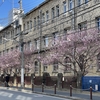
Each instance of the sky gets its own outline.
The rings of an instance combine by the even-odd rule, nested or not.
[[[7,25],[8,19],[9,18],[8,15],[12,8],[19,8],[19,4],[18,1],[20,0],[0,0],[0,28],[3,26]],[[25,13],[29,11],[40,4],[44,1],[46,0],[22,0],[22,6]]]

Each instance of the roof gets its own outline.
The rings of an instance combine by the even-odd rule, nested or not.
[[[40,4],[25,14],[24,17],[25,17],[39,8],[50,1],[52,0],[46,0]]]

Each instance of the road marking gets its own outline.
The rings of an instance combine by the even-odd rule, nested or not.
[[[32,100],[32,98],[31,97],[27,97],[20,95],[19,95],[15,98],[18,100]]]
[[[43,97],[43,95],[37,94],[35,95],[33,96],[35,97]]]
[[[1,97],[2,96],[6,96],[10,98],[14,95],[12,93],[4,92],[0,92]]]

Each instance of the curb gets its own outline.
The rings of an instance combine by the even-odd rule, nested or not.
[[[77,97],[63,96],[65,95],[52,94],[43,92],[39,92],[33,91],[33,92],[29,90],[21,89],[12,88],[4,87],[0,87],[0,89],[6,90],[7,89],[8,90],[15,91],[19,92],[18,91],[26,93],[30,93],[33,94],[31,93],[41,94],[45,95],[58,97],[63,98],[74,100],[87,100],[85,99],[84,99]]]

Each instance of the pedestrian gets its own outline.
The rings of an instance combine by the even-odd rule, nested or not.
[[[8,73],[7,76],[5,78],[6,84],[7,82],[7,87],[9,87],[8,83],[10,78],[10,75]]]

